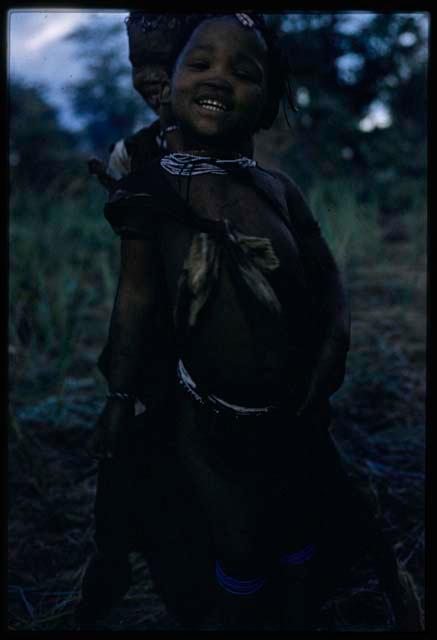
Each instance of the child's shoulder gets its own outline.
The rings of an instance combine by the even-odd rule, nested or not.
[[[159,178],[159,161],[154,160],[148,163],[147,171],[143,173],[131,173],[117,181],[116,187],[111,193],[104,207],[104,214],[116,233],[128,230],[137,232],[141,235],[148,235],[155,226],[165,210],[157,182]]]
[[[159,118],[150,124],[138,130],[131,135],[124,139],[125,144],[128,150],[128,152],[132,152],[137,147],[142,147],[144,144],[149,145],[156,146],[156,137],[160,132],[160,125]]]
[[[280,190],[280,193],[285,201],[287,209],[288,216],[291,222],[298,226],[301,231],[319,233],[320,228],[312,213],[305,197],[302,191],[293,179],[289,175],[282,171],[277,169],[262,169],[260,173],[264,174],[266,178],[270,183],[270,188],[274,191]]]
[[[160,196],[159,184],[160,180],[160,170],[159,159],[154,158],[148,162],[144,170],[135,172],[133,171],[119,179],[116,187],[110,195],[108,200],[108,204],[120,202],[136,202],[146,197],[155,202]]]
[[[278,169],[263,169],[263,172],[269,176],[274,184],[282,190],[288,202],[299,201],[306,201],[301,190],[293,179],[286,173]]]

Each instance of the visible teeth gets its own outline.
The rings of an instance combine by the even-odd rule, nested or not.
[[[203,107],[209,110],[220,111],[218,110],[225,111],[227,107],[223,104],[215,100],[210,99],[207,99],[199,101],[199,104]]]

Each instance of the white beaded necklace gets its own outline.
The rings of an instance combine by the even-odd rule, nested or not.
[[[164,170],[174,175],[181,176],[192,176],[210,173],[213,174],[226,174],[234,167],[246,168],[253,167],[257,165],[256,161],[247,157],[243,156],[233,159],[222,159],[206,156],[200,156],[188,153],[171,153],[161,158],[160,163]]]

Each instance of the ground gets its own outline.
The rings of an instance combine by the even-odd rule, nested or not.
[[[10,399],[8,505],[9,517],[9,630],[66,630],[74,628],[73,611],[78,600],[82,574],[93,549],[93,503],[96,479],[96,463],[84,454],[104,396],[104,385],[94,366],[103,338],[109,311],[107,304],[87,305],[86,329],[77,337],[68,366],[60,384],[51,384],[50,352],[39,354],[38,363],[30,358],[32,325],[26,329],[26,316],[14,315],[19,326],[9,345],[12,390]],[[420,597],[424,599],[424,471],[425,457],[426,261],[423,244],[410,234],[400,239],[381,238],[377,247],[359,254],[347,267],[347,285],[351,300],[353,333],[345,383],[333,400],[334,409],[333,434],[355,474],[363,483],[368,482],[377,496],[387,532],[401,563],[414,577]],[[325,609],[338,631],[390,630],[390,612],[371,569],[364,563],[353,570],[352,583],[336,593]],[[145,561],[133,553],[134,584],[122,603],[102,624],[103,629],[117,630],[128,629],[142,630],[179,628],[167,613],[156,592]]]

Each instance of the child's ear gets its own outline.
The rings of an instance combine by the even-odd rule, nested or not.
[[[270,98],[267,102],[259,124],[259,128],[264,129],[269,129],[272,125],[276,118],[278,114],[279,108],[279,101]]]
[[[161,85],[161,89],[160,100],[161,104],[168,105],[170,104],[170,93],[171,95],[170,82],[166,79]]]

